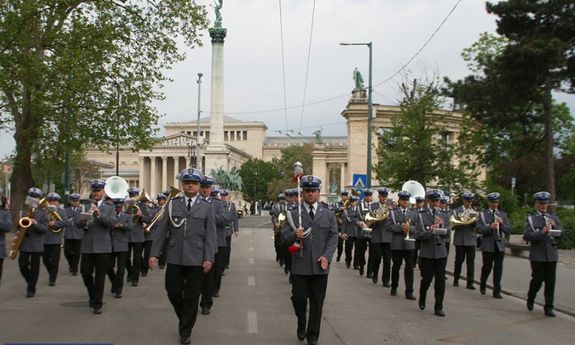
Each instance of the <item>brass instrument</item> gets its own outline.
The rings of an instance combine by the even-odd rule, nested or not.
[[[550,218],[545,215],[544,214],[545,223],[546,221],[546,226],[550,226],[550,231],[546,234],[551,237],[557,237],[561,235],[562,233],[562,231],[558,229],[553,229],[553,228],[555,225],[554,221]]]
[[[22,245],[23,240],[26,234],[27,230],[33,223],[32,218],[33,220],[35,210],[39,207],[44,207],[47,203],[47,199],[43,198],[39,201],[31,197],[27,197],[25,203],[29,208],[25,216],[20,219],[18,223],[19,225],[19,229],[16,233],[16,235],[11,245],[11,249],[9,255],[9,259],[14,260],[17,256],[19,251]]]
[[[344,213],[348,207],[351,201],[349,198],[343,203],[342,208],[344,209],[339,210],[336,213],[336,220],[338,224],[342,224],[343,222],[343,217]],[[353,188],[351,190],[351,194],[354,196],[359,196],[360,194],[361,193]]]
[[[475,222],[476,222],[478,215],[479,217],[479,212],[475,211],[472,207],[469,207],[459,214],[453,213],[450,218],[450,229],[452,229],[457,226],[465,225],[469,225]]]
[[[133,215],[137,214],[140,210],[140,208],[137,204],[142,201],[145,200],[152,200],[144,188],[141,193],[135,198],[127,201],[128,206],[127,204],[126,212]],[[179,189],[178,192],[179,194]]]
[[[157,222],[163,218],[165,208],[168,203],[181,192],[180,190],[172,186],[170,186],[170,192],[165,204],[161,207],[157,214],[154,217],[150,223],[144,228],[145,232],[149,233],[153,227]],[[143,194],[146,192],[144,191],[141,193]]]
[[[383,205],[378,208],[375,212],[371,211],[365,215],[365,218],[364,223],[370,228],[375,224],[382,221],[386,220],[390,213],[390,209],[386,206],[388,205]]]
[[[57,211],[57,207],[52,205],[47,205],[47,209],[49,213],[50,221],[63,221],[62,217],[60,215]],[[63,227],[58,228],[56,227],[50,227],[50,231],[54,233],[58,233],[63,230]]]
[[[498,238],[501,239],[501,235],[500,224],[502,222],[502,218],[501,218],[495,214],[494,215],[494,216],[496,224],[496,233]]]
[[[410,236],[411,234],[410,228],[412,220],[408,218],[404,224],[407,224],[409,228],[408,229],[406,233],[405,241],[415,241],[415,238],[413,238]]]
[[[282,229],[285,223],[286,217],[286,213],[282,211],[278,216],[278,220],[277,227],[276,229],[278,230]]]

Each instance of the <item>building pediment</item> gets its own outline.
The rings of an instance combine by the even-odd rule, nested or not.
[[[189,135],[185,133],[178,133],[163,138],[159,140],[155,147],[187,147],[191,145],[193,146],[196,142],[196,138]]]

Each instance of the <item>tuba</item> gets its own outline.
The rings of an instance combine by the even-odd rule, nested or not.
[[[411,194],[410,201],[411,205],[416,203],[415,198],[419,196],[421,197],[425,197],[425,188],[419,182],[411,180],[409,180],[403,184],[402,189],[403,191],[407,191]]]
[[[452,229],[457,226],[465,225],[469,225],[475,223],[479,214],[479,212],[478,212],[471,207],[470,207],[458,214],[454,212],[451,216],[450,219],[450,229]]]

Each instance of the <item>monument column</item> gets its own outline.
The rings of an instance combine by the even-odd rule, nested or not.
[[[209,29],[210,36],[212,40],[211,88],[210,131],[209,143],[204,154],[205,160],[204,174],[210,174],[212,169],[217,169],[221,167],[227,171],[228,169],[228,158],[229,153],[224,143],[224,53],[224,40],[226,36],[227,30],[222,27],[221,16],[221,1],[216,9],[216,19],[214,27]]]
[[[161,191],[166,191],[167,189],[167,185],[168,181],[167,172],[168,168],[167,163],[167,159],[166,155],[161,157],[162,161],[162,176]]]

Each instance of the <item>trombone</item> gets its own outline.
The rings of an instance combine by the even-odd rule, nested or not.
[[[150,233],[152,228],[154,227],[157,222],[163,218],[165,211],[166,205],[168,205],[171,200],[178,195],[181,191],[178,189],[172,186],[170,186],[170,192],[165,204],[161,207],[157,214],[154,217],[150,223],[144,228],[145,232]],[[146,192],[144,191],[141,193],[143,194]]]

